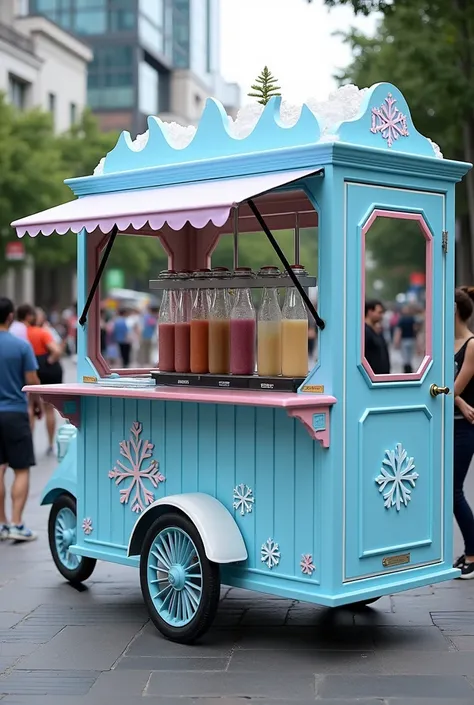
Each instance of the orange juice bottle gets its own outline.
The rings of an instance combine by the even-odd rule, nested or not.
[[[282,310],[282,376],[293,378],[305,378],[308,373],[308,319],[305,305],[301,296],[294,286],[287,289]],[[302,265],[292,265],[294,273],[300,276],[307,275]]]

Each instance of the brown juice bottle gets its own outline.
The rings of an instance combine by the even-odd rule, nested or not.
[[[191,312],[190,337],[190,368],[192,373],[201,374],[209,373],[209,292],[207,288],[199,288],[196,292]],[[202,280],[210,277],[210,270],[200,270],[196,274],[196,278]]]

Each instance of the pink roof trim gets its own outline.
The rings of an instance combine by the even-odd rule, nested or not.
[[[98,228],[106,234],[117,224],[119,232],[131,227],[138,230],[148,223],[153,230],[160,230],[166,223],[174,230],[180,230],[188,221],[194,228],[203,228],[210,222],[221,228],[228,220],[232,207],[248,199],[316,172],[315,168],[289,171],[254,176],[129,191],[121,191],[99,195],[86,196],[13,222],[12,227],[16,228],[18,237],[23,237],[27,232],[32,238],[41,233],[49,236],[53,231],[61,235],[70,231],[77,233],[84,228],[90,233]]]

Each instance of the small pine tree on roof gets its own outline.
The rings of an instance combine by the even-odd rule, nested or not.
[[[258,103],[265,106],[269,101],[273,97],[281,95],[280,88],[277,84],[277,80],[270,71],[266,65],[256,80],[255,84],[251,86],[251,92],[247,96],[258,98]]]

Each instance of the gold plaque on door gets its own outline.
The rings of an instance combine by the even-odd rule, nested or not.
[[[399,555],[386,557],[382,559],[382,564],[384,568],[393,567],[409,564],[411,560],[410,552],[405,554],[401,554]]]

